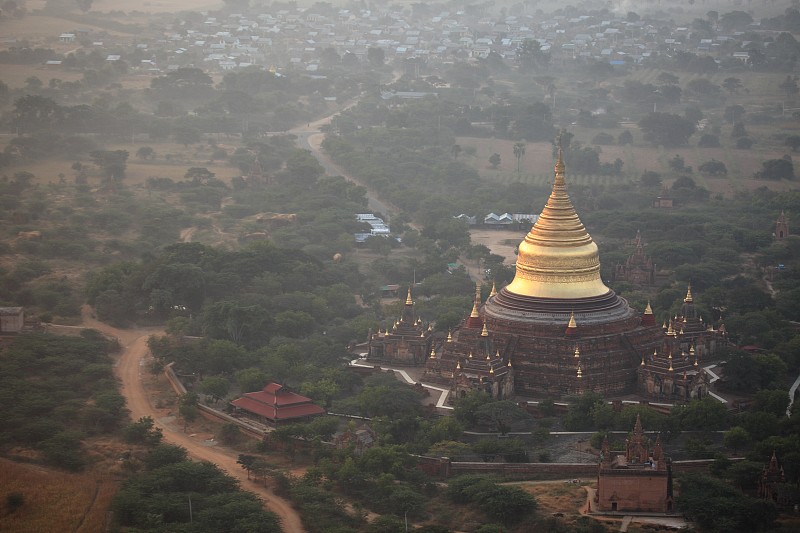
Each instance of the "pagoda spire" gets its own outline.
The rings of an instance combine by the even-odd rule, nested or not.
[[[572,337],[577,336],[578,332],[577,331],[577,326],[574,315],[574,312],[571,311],[569,321],[567,327],[564,334],[568,337]]]
[[[647,326],[655,326],[656,324],[651,305],[649,299],[642,317],[642,325]]]
[[[491,291],[489,295],[489,298],[493,297],[497,294],[496,285],[495,281],[493,279]]]
[[[575,299],[603,296],[610,292],[601,279],[598,249],[577,214],[567,192],[563,154],[559,148],[551,194],[539,217],[519,247],[514,280],[503,290],[521,296],[544,298]]]
[[[472,310],[468,319],[466,325],[471,328],[477,328],[481,327],[482,323],[479,312],[479,308],[481,301],[480,293],[481,289],[481,285],[480,282],[476,282],[476,288],[474,301]]]
[[[405,302],[405,305],[413,305],[412,295],[411,291],[411,287],[409,286],[407,294],[407,298]]]
[[[634,438],[641,438],[643,435],[643,430],[640,417],[640,414],[637,414],[635,425],[633,431]]]
[[[691,303],[693,302],[693,298],[691,288],[691,284],[689,284],[687,289],[687,293],[684,299],[685,304],[686,303]]]

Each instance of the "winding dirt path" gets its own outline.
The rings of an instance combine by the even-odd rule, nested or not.
[[[211,447],[176,428],[158,421],[167,414],[164,410],[154,407],[150,400],[150,395],[143,385],[141,378],[146,357],[148,353],[147,340],[150,335],[164,332],[159,328],[146,328],[131,330],[120,330],[98,321],[92,317],[90,308],[85,306],[82,313],[84,327],[95,329],[118,339],[123,348],[123,352],[117,362],[115,371],[121,382],[120,392],[125,398],[133,421],[145,416],[151,416],[163,433],[163,441],[185,448],[192,458],[213,463],[240,482],[241,487],[259,496],[264,502],[265,506],[279,517],[283,531],[287,533],[305,533],[299,515],[287,501],[275,495],[269,488],[247,479],[246,473],[237,462],[238,456],[234,451],[218,446]]]

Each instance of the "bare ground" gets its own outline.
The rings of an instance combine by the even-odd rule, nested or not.
[[[192,458],[213,463],[240,482],[242,487],[263,499],[266,507],[280,518],[285,533],[305,533],[298,514],[287,501],[277,496],[270,487],[261,485],[247,478],[246,473],[237,462],[238,455],[235,451],[219,446],[209,446],[209,435],[201,433],[197,434],[186,434],[166,409],[158,408],[154,392],[145,388],[143,380],[144,369],[148,355],[147,340],[150,335],[164,333],[160,328],[143,328],[127,330],[120,330],[98,321],[92,317],[90,308],[86,305],[83,310],[83,326],[95,329],[117,338],[123,347],[123,352],[116,364],[116,373],[121,382],[121,392],[126,399],[131,418],[135,420],[145,416],[151,416],[163,431],[164,441],[184,447]]]

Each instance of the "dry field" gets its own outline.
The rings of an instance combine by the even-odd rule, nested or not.
[[[0,532],[35,533],[54,531],[71,531],[79,533],[89,533],[106,531],[107,514],[110,504],[119,484],[110,477],[93,474],[71,474],[47,469],[29,464],[23,464],[0,458],[0,486],[3,490],[0,517]],[[24,505],[11,515],[7,514],[5,496],[13,492],[20,492],[24,498]]]
[[[498,230],[490,229],[471,229],[470,232],[471,241],[473,245],[482,244],[488,247],[491,253],[499,255],[505,258],[505,263],[512,266],[516,260],[516,248],[524,238],[527,232],[523,231]]]
[[[750,190],[763,186],[776,190],[786,190],[796,187],[791,183],[753,180],[752,175],[760,169],[762,160],[782,157],[787,151],[775,149],[764,149],[740,150],[723,147],[719,148],[700,148],[693,146],[665,149],[648,146],[603,146],[601,152],[601,162],[611,162],[618,158],[623,159],[625,176],[620,177],[604,176],[576,176],[567,166],[567,181],[576,184],[620,184],[636,180],[645,171],[649,170],[669,174],[668,161],[678,153],[684,158],[685,164],[696,169],[701,163],[715,159],[724,162],[729,170],[726,178],[710,178],[694,172],[693,180],[715,193],[727,195],[737,191]],[[520,175],[516,170],[517,162],[513,152],[515,141],[490,138],[458,137],[457,142],[462,148],[475,147],[475,157],[462,156],[463,160],[474,167],[483,177],[505,183],[520,181],[527,183],[547,184],[552,181],[554,162],[552,155],[552,146],[549,142],[527,143],[525,153],[520,162]],[[501,164],[497,171],[488,166],[488,157],[497,152],[501,157]]]
[[[545,515],[560,512],[564,514],[566,518],[579,516],[586,502],[587,496],[586,490],[579,485],[563,482],[565,481],[556,481],[554,482],[521,483],[520,487],[533,495],[538,502],[541,514]]]
[[[124,183],[130,187],[144,186],[149,177],[169,178],[175,181],[182,181],[188,169],[192,167],[203,167],[216,174],[216,178],[230,184],[232,178],[241,175],[239,168],[222,161],[210,162],[208,158],[211,150],[207,144],[201,143],[187,147],[171,142],[161,142],[151,143],[138,140],[134,143],[106,144],[99,148],[106,150],[127,150],[129,155]],[[33,181],[40,184],[59,183],[62,174],[66,183],[74,183],[75,172],[71,167],[75,160],[59,158],[27,163],[19,166],[6,169],[3,174],[10,176],[19,171],[31,172],[35,177]],[[145,161],[136,157],[136,151],[143,146],[150,146],[156,151],[156,160]],[[223,140],[217,145],[232,154],[236,146]],[[100,176],[89,174],[89,185],[96,185],[100,183]],[[0,137],[0,151],[13,136],[5,135]],[[90,162],[85,158],[80,161],[84,163]]]

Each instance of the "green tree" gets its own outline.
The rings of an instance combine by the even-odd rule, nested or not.
[[[492,169],[497,169],[499,166],[501,162],[501,158],[499,154],[497,153],[493,153],[489,158],[488,160],[490,165]]]
[[[708,477],[702,474],[689,474],[680,478],[680,490],[676,502],[677,506],[704,531],[714,532],[745,531],[757,531],[769,528],[777,516],[777,511],[773,502],[749,498],[739,492],[724,481]]]
[[[513,151],[514,155],[517,160],[517,170],[519,176],[520,170],[521,160],[525,154],[526,147],[525,143],[521,142],[514,143]]]
[[[695,132],[695,126],[691,121],[674,114],[652,112],[639,121],[639,126],[643,133],[645,139],[654,144],[669,147],[684,145],[688,142],[689,137]]]
[[[491,397],[487,392],[476,390],[471,390],[463,397],[456,400],[454,404],[454,417],[463,424],[468,427],[473,427],[477,424],[479,419],[477,413],[480,407],[491,402]]]
[[[228,380],[220,376],[205,377],[200,383],[199,386],[201,392],[211,397],[214,402],[217,402],[225,398],[229,392],[230,388],[230,384]]]
[[[485,403],[476,409],[475,415],[479,422],[487,425],[503,435],[507,434],[515,423],[523,421],[530,420],[530,415],[524,411],[514,402],[506,400]]]
[[[325,378],[314,382],[304,382],[301,386],[300,390],[302,394],[306,395],[317,401],[321,401],[326,408],[330,408],[332,402],[341,392],[340,386],[333,379]]]
[[[104,178],[108,182],[120,182],[125,176],[127,160],[129,156],[128,151],[122,150],[107,151],[105,150],[97,150],[90,153],[93,163],[99,167]]]
[[[762,162],[762,169],[754,175],[755,179],[782,180],[793,180],[795,176],[794,171],[793,162],[787,159],[780,158],[782,159],[771,159]]]
[[[750,435],[745,429],[739,426],[736,426],[724,433],[724,445],[731,450],[735,456],[738,452],[738,451],[747,445],[750,440]]]
[[[791,98],[800,92],[800,88],[798,86],[797,80],[790,75],[787,75],[784,81],[780,85],[780,89],[786,94],[787,98]]]
[[[184,431],[185,433],[189,424],[196,420],[199,414],[198,405],[198,399],[197,394],[193,392],[189,392],[180,397],[179,404],[179,414],[184,422]]]
[[[155,427],[152,417],[147,416],[139,418],[136,422],[131,423],[123,429],[123,437],[125,441],[130,443],[145,444],[154,446],[160,442],[163,436],[160,428]]]
[[[64,115],[64,109],[56,103],[53,99],[37,95],[26,95],[15,100],[12,121],[12,125],[18,134],[29,133],[44,130],[52,129],[58,126]]]
[[[741,80],[735,77],[728,77],[723,80],[722,86],[731,94],[737,94],[741,90],[743,86]]]
[[[262,390],[269,380],[269,376],[261,370],[256,368],[250,368],[241,370],[237,373],[236,378],[242,392],[254,392]]]
[[[379,47],[368,47],[367,52],[367,59],[370,65],[376,68],[382,67],[384,65],[385,57],[385,53],[383,49]]]
[[[176,142],[182,144],[186,147],[190,144],[194,144],[200,142],[202,139],[202,133],[198,128],[187,126],[177,126],[173,132],[173,137]]]
[[[154,470],[169,465],[182,462],[188,460],[188,454],[187,450],[179,446],[164,443],[160,443],[147,452],[144,458],[144,464],[148,470]]]
[[[701,430],[710,431],[726,427],[728,415],[725,405],[712,398],[708,397],[706,398],[693,400],[687,404],[673,407],[671,415],[676,417],[680,422],[681,428],[685,430]]]
[[[146,160],[150,160],[155,159],[156,155],[155,151],[152,147],[148,146],[143,146],[138,148],[136,152],[136,157],[140,159]]]
[[[800,135],[789,135],[785,140],[785,145],[791,148],[793,152],[800,150]]]

